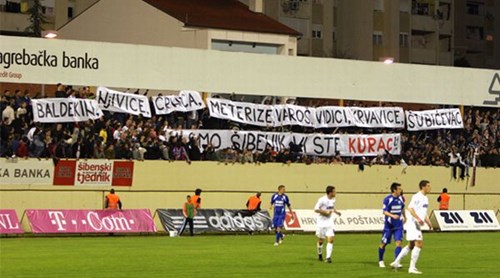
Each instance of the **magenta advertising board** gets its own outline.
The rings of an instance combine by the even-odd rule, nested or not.
[[[31,228],[33,233],[128,233],[151,232],[156,232],[156,228],[149,209],[113,210],[69,210],[47,209],[33,209],[26,210],[26,214],[29,219]]]
[[[2,209],[4,210],[0,210],[0,234],[19,234],[24,233],[23,229],[21,227],[15,210],[11,209]]]

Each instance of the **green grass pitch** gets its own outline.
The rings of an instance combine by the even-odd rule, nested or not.
[[[165,236],[106,236],[84,237],[12,237],[0,239],[0,277],[176,277],[366,277],[405,277],[414,276],[407,273],[409,255],[403,260],[404,268],[397,273],[389,268],[383,269],[378,268],[378,255],[377,250],[380,239],[380,234],[337,234],[334,248],[333,265],[317,261],[315,235],[288,235],[279,247],[273,246],[274,235],[265,235],[218,235],[172,238]],[[417,266],[425,277],[473,277],[477,278],[500,277],[500,232],[490,233],[425,233],[424,238],[424,246]],[[394,244],[390,244],[386,252],[385,261],[387,265],[393,260]]]

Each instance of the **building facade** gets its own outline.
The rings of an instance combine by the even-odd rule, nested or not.
[[[492,0],[321,0],[285,0],[273,1],[267,0],[264,5],[264,13],[301,32],[303,35],[298,42],[298,55],[321,57],[330,57],[377,61],[393,58],[395,62],[449,66],[468,64],[473,67],[484,68],[500,68],[500,42],[495,44],[495,38],[500,41],[500,2]]]

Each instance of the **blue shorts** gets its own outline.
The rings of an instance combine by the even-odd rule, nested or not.
[[[381,242],[384,244],[390,244],[391,242],[391,238],[394,237],[394,240],[397,241],[402,241],[403,239],[403,226],[395,228],[384,227],[382,238]]]
[[[280,228],[284,227],[284,223],[286,215],[277,215],[275,214],[273,218],[273,228]]]

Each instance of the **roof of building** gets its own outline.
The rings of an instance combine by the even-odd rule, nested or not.
[[[246,31],[265,33],[283,34],[293,36],[300,36],[301,33],[261,13],[251,11],[248,6],[236,0],[142,0],[145,2],[184,23],[185,27],[201,27],[219,29]]]

